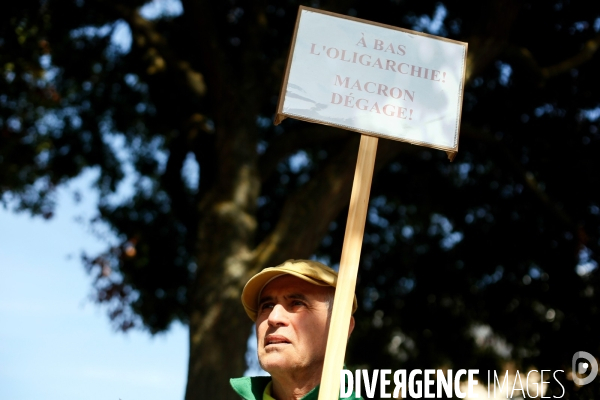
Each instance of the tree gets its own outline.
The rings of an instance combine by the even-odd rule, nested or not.
[[[137,325],[155,334],[179,319],[190,326],[190,360],[186,398],[233,398],[226,380],[243,372],[245,343],[251,325],[239,304],[240,291],[251,274],[290,258],[319,257],[335,265],[339,257],[358,144],[358,134],[292,120],[275,127],[272,121],[298,5],[290,1],[181,1],[182,12],[148,19],[139,11],[145,1],[78,0],[69,2],[27,0],[3,4],[0,40],[0,195],[3,203],[51,217],[53,189],[90,167],[98,170],[98,219],[109,224],[122,243],[100,255],[85,258],[99,302],[106,303],[114,325],[125,330]],[[349,357],[350,363],[391,368],[446,365],[498,367],[503,361],[566,370],[572,354],[582,347],[600,354],[593,332],[598,332],[598,248],[599,233],[598,160],[598,82],[600,34],[600,5],[589,3],[501,0],[488,2],[368,1],[319,2],[323,9],[467,41],[469,49],[459,154],[451,165],[441,152],[390,141],[380,142],[358,289],[361,307]],[[120,201],[113,196],[129,167],[135,180],[135,194]],[[196,162],[199,170],[195,181],[181,171]],[[131,33],[131,44],[113,40],[120,34]],[[580,390],[599,393],[597,382]],[[568,396],[576,389],[566,383]]]

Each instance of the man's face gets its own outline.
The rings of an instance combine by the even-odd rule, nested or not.
[[[308,368],[322,368],[326,346],[329,323],[328,301],[333,292],[333,288],[314,285],[292,275],[285,275],[275,279],[264,287],[260,297],[258,315],[256,321],[258,358],[263,369],[272,374],[279,372],[287,373]]]

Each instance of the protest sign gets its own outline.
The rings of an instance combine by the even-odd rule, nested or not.
[[[319,10],[300,6],[275,119],[276,125],[288,117],[342,128],[362,133],[354,179],[327,344],[318,400],[337,400],[340,388],[339,378],[343,363],[360,256],[372,177],[379,137],[402,141],[446,151],[451,161],[457,154],[467,50],[467,44],[447,39]]]
[[[467,48],[465,43],[305,7],[301,7],[299,12],[276,116],[276,124],[289,117],[335,126],[369,135],[407,142],[447,151],[451,159],[457,153]]]

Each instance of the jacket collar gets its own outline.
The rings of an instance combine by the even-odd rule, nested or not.
[[[230,384],[235,391],[244,399],[249,400],[262,400],[264,390],[267,385],[271,380],[271,376],[259,376],[257,377],[248,377],[234,378],[230,379]]]

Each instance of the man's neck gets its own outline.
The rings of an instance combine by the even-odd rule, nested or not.
[[[307,394],[320,383],[321,373],[321,369],[316,373],[310,373],[308,374],[297,371],[281,375],[277,374],[272,375],[273,380],[272,389],[272,397],[278,400],[299,400]]]

